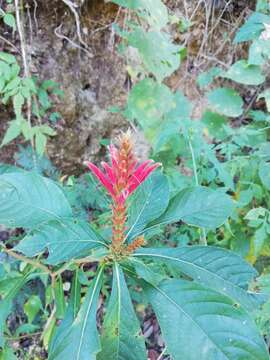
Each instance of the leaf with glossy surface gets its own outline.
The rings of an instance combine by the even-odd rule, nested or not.
[[[244,104],[242,99],[240,95],[234,90],[230,88],[218,88],[208,93],[208,101],[211,107],[215,111],[219,113],[220,114],[231,117],[236,117],[240,116],[243,112],[243,106]]]
[[[232,213],[234,206],[232,201],[229,196],[217,190],[213,190],[209,188],[201,186],[184,189],[181,191],[171,199],[168,208],[162,216],[149,225],[149,227],[175,222],[181,220],[190,225],[212,229],[216,228],[222,225]]]
[[[77,221],[70,219],[71,220],[53,221],[46,224],[42,225],[31,233],[25,236],[14,249],[17,251],[21,252],[25,255],[31,257],[35,256],[41,253],[46,249],[48,249],[49,253],[46,263],[54,265],[77,258],[79,256],[83,256],[92,249],[106,246],[102,239],[88,223],[83,221]]]
[[[112,291],[105,317],[101,340],[102,350],[97,357],[98,360],[139,360],[146,360],[147,358],[144,341],[138,320],[134,311],[133,307],[123,273],[118,264],[115,264],[114,269]]]
[[[47,178],[41,176],[35,173],[21,172],[17,172],[15,173],[7,173],[0,176],[0,199],[1,203],[0,208],[0,223],[9,227],[21,227],[30,228],[47,221],[64,217],[71,217],[72,213],[71,208],[67,201],[63,192],[59,186],[53,181]]]
[[[162,262],[170,265],[176,268],[199,283],[230,297],[252,311],[261,302],[260,295],[255,293],[247,292],[249,282],[257,276],[257,271],[239,256],[236,254],[227,250],[215,247],[195,246],[185,246],[180,248],[166,249],[143,249],[137,250],[134,256],[140,258],[148,258],[154,261]]]
[[[57,345],[54,350],[49,356],[48,360],[96,360],[96,356],[100,349],[100,343],[99,336],[96,325],[96,315],[98,304],[99,295],[101,287],[103,270],[100,269],[96,277],[93,279],[85,297],[84,301],[75,319],[67,332],[63,332],[62,337],[58,340]]]
[[[246,312],[240,307],[235,307],[233,301],[226,297],[216,292],[192,282],[176,279],[178,280],[168,280],[155,287],[150,285],[144,286],[144,290],[157,316],[168,351],[172,356],[174,360],[195,360],[199,358],[202,360],[233,360],[237,359],[254,360],[267,360],[269,357],[265,344],[255,325]]]
[[[142,233],[142,231],[150,221],[152,221],[160,216],[164,212],[168,205],[169,199],[169,185],[166,176],[158,172],[153,174],[139,187],[131,198],[131,203],[128,209],[128,229],[127,238],[130,240]]]

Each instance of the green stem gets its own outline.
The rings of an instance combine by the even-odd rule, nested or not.
[[[193,170],[196,187],[197,186],[201,185],[199,183],[197,167],[194,151],[190,138],[189,136],[188,141],[190,150],[192,158]],[[207,241],[205,228],[201,228],[199,229],[200,233],[200,241],[203,245],[207,246]]]

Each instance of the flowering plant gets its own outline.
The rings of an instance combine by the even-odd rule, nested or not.
[[[109,149],[111,164],[102,163],[103,171],[89,161],[87,165],[111,197],[111,236],[81,219],[76,219],[63,189],[52,180],[30,172],[11,172],[0,175],[0,223],[11,228],[21,227],[25,229],[25,236],[13,249],[2,246],[2,251],[28,264],[24,269],[23,277],[18,279],[13,295],[28,281],[39,276],[50,286],[53,292],[51,313],[42,338],[48,340],[48,360],[144,360],[148,358],[145,338],[131,300],[134,291],[130,285],[136,283],[135,289],[144,297],[145,304],[150,304],[157,317],[165,344],[163,354],[169,354],[174,360],[199,358],[206,359],[235,359],[235,354],[239,354],[239,359],[268,360],[267,349],[249,313],[261,304],[261,295],[247,290],[249,283],[256,275],[256,270],[237,255],[224,249],[208,246],[193,246],[148,248],[146,242],[153,228],[174,222],[181,221],[197,227],[214,228],[224,223],[233,210],[233,203],[227,195],[199,186],[183,189],[172,196],[165,174],[158,170],[161,164],[148,160],[139,164],[134,153],[130,134],[121,135],[118,147],[111,145]],[[0,313],[0,346],[5,346],[3,322],[10,311],[12,296],[4,292]],[[62,287],[62,273],[67,270],[73,271],[73,281],[69,298],[65,298]],[[104,318],[98,332],[96,318],[97,310],[100,305],[100,294],[107,298]],[[85,281],[81,281],[82,266],[97,263],[95,275]],[[110,295],[103,289],[112,273],[112,282]],[[191,354],[190,347],[191,338],[194,345]]]
[[[112,235],[112,250],[118,252],[135,250],[143,241],[143,237],[136,239],[133,244],[132,244],[127,247],[122,246],[125,240],[125,228],[127,217],[127,199],[147,178],[154,170],[161,165],[158,163],[153,163],[152,160],[148,160],[139,165],[133,150],[133,145],[130,138],[130,132],[121,136],[119,150],[114,145],[110,145],[109,150],[112,165],[110,166],[105,162],[101,163],[106,173],[104,173],[96,166],[90,162],[86,163],[89,168],[95,175],[106,189],[112,198],[113,202],[112,207]]]

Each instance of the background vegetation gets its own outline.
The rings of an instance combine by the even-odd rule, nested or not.
[[[269,60],[270,56],[270,9],[268,0],[248,1],[174,1],[114,0],[109,2],[57,0],[49,3],[40,1],[1,0],[0,5],[1,32],[0,36],[1,160],[0,173],[28,197],[32,189],[31,178],[24,178],[25,170],[38,173],[58,182],[76,217],[83,221],[91,221],[95,229],[107,235],[110,210],[108,198],[89,173],[85,173],[84,160],[99,162],[106,157],[106,147],[123,129],[132,128],[137,154],[142,159],[149,157],[163,164],[163,172],[169,183],[169,198],[188,188],[204,186],[213,192],[211,207],[205,211],[202,193],[194,194],[190,202],[197,203],[204,215],[197,219],[178,215],[174,224],[160,226],[144,234],[148,246],[180,248],[187,245],[209,245],[231,250],[254,266],[260,275],[249,289],[269,294],[270,218],[269,214],[270,166],[269,126],[270,118]],[[72,274],[76,273],[84,295],[96,268],[96,262],[68,263],[69,255],[63,253],[60,261],[65,262],[64,267],[49,268],[51,278],[42,260],[51,256],[52,265],[58,265],[59,258],[54,259],[49,235],[43,236],[42,241],[24,237],[30,222],[15,218],[15,224],[6,223],[8,210],[12,219],[23,210],[14,202],[11,210],[4,206],[5,199],[1,198],[0,214],[2,251],[0,255],[0,333],[6,336],[0,342],[2,359],[46,359],[50,341],[57,325],[63,318],[71,290]],[[129,284],[148,347],[148,358],[153,359],[169,359],[169,352],[161,337],[158,323],[146,301],[131,280]],[[266,296],[263,306],[251,314],[268,346],[270,339],[269,304]],[[102,287],[102,299],[98,314],[99,327],[111,286],[108,279]],[[31,227],[38,225],[38,220],[33,220]],[[53,201],[64,201],[60,196]],[[175,276],[178,270],[170,269]]]

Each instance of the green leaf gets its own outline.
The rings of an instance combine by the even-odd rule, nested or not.
[[[58,339],[57,345],[49,355],[48,360],[96,360],[96,355],[100,350],[100,346],[99,335],[96,326],[96,315],[98,304],[99,296],[102,280],[103,269],[100,269],[94,279],[93,279],[85,297],[84,301],[75,319],[70,327],[62,333],[62,337]]]
[[[19,121],[18,120],[14,120],[9,123],[9,126],[2,141],[1,146],[1,147],[9,143],[20,135],[21,131],[21,125]]]
[[[267,209],[266,209],[262,207],[257,207],[259,208],[254,208],[249,211],[244,218],[245,219],[252,221],[253,220],[257,220],[261,217],[265,217],[266,213],[267,213]]]
[[[55,298],[56,298],[55,302],[56,306],[56,318],[59,319],[63,319],[66,309],[65,298],[63,286],[62,277],[60,276],[55,285]]]
[[[12,349],[6,346],[1,350],[0,351],[0,360],[16,360],[18,359],[15,355]]]
[[[48,135],[49,136],[55,136],[56,134],[55,130],[50,127],[51,126],[46,125],[43,125],[39,126],[40,131],[44,134]]]
[[[221,76],[225,78],[230,79],[236,82],[247,85],[258,85],[262,84],[265,80],[265,76],[261,73],[261,67],[256,65],[251,65],[245,60],[239,60],[231,66],[230,66],[229,70],[221,75]]]
[[[12,55],[8,53],[4,52],[0,52],[0,60],[2,60],[6,62],[7,64],[11,64],[16,63],[16,59],[15,56]]]
[[[120,6],[126,7],[130,9],[137,10],[139,15],[146,19],[148,21],[149,25],[155,27],[159,29],[167,25],[168,19],[168,15],[167,8],[161,0],[112,0],[110,1],[117,4]]]
[[[28,140],[32,139],[34,132],[34,128],[32,127],[31,126],[29,122],[22,118],[19,118],[19,120],[21,124],[21,131],[25,139],[25,140],[29,141]]]
[[[178,280],[168,280],[155,287],[148,285],[144,286],[144,290],[157,316],[168,351],[172,356],[174,360],[191,360],[199,358],[202,360],[216,359],[233,360],[237,359],[254,360],[266,360],[270,358],[264,342],[260,335],[258,330],[248,314],[240,307],[235,307],[233,301],[226,297],[218,293],[193,282]]]
[[[14,77],[16,78],[11,79],[6,86],[3,91],[6,92],[10,92],[10,96],[15,95],[17,92],[19,88],[21,81],[22,80],[18,77]]]
[[[228,119],[225,117],[216,113],[214,113],[210,111],[206,111],[203,115],[202,120],[203,124],[205,124],[210,135],[213,137],[217,139],[222,140],[227,136],[227,131],[226,133],[225,127],[228,123]]]
[[[212,83],[215,78],[216,77],[221,73],[221,69],[217,67],[213,67],[207,71],[200,74],[197,78],[197,83],[201,89],[206,87]]]
[[[120,360],[124,359],[135,360],[146,360],[147,358],[144,341],[138,320],[134,311],[133,307],[123,273],[118,264],[115,264],[114,269],[112,291],[104,321],[101,340],[102,350],[97,357],[98,360]]]
[[[168,108],[166,113],[164,113],[163,118],[159,120],[159,123],[154,125],[151,129],[151,135],[150,139],[148,138],[152,144],[154,149],[155,154],[156,154],[165,150],[167,146],[168,151],[172,152],[174,141],[179,145],[180,134],[182,130],[185,135],[185,123],[191,116],[192,109],[192,105],[188,99],[178,90],[173,96],[173,101],[171,107],[172,108]]]
[[[14,111],[16,115],[16,117],[20,117],[22,112],[22,107],[24,104],[25,99],[24,98],[20,93],[19,93],[14,96],[13,101]]]
[[[169,185],[167,179],[162,173],[156,172],[151,176],[139,187],[131,198],[131,203],[128,209],[128,227],[127,238],[131,240],[140,234],[147,224],[160,216],[164,212],[168,205],[169,199]]]
[[[71,217],[72,213],[71,209],[63,192],[59,186],[53,181],[34,173],[20,172],[13,173],[8,173],[0,176],[0,223],[9,227],[24,227],[29,228],[34,227],[44,222],[65,217]]]
[[[38,313],[43,307],[39,296],[35,295],[32,295],[27,301],[24,305],[24,311],[28,319],[28,323],[32,323]]]
[[[254,41],[253,42],[251,46],[250,45],[249,52],[248,63],[250,64],[262,66],[269,59],[270,55],[270,44],[268,40],[258,39]]]
[[[236,34],[234,41],[235,45],[237,43],[253,40],[259,37],[261,33],[264,29],[264,23],[269,24],[270,24],[270,16],[265,15],[261,13],[255,12],[249,17],[249,18],[244,25],[240,28]]]
[[[266,227],[262,225],[262,226],[258,228],[255,232],[253,241],[254,245],[254,253],[255,257],[258,257],[261,251],[262,250],[266,240],[267,240],[268,236],[266,229]]]
[[[29,271],[29,267],[25,269],[25,274],[16,278],[16,280],[12,281],[10,285],[0,302],[0,347],[3,347],[5,343],[3,333],[4,335],[5,324],[7,316],[8,316],[12,309],[12,302],[14,298],[18,293],[19,291],[28,280]]]
[[[5,323],[8,316],[11,311],[12,307],[12,300],[10,299],[6,299],[8,300],[1,300],[0,303],[0,347],[3,347],[5,343],[4,335]]]
[[[228,88],[218,88],[208,93],[208,100],[211,107],[215,111],[219,113],[220,114],[231,117],[236,117],[240,116],[243,112],[243,101],[241,97],[235,90]]]
[[[152,260],[165,263],[177,268],[186,275],[190,277],[195,281],[201,284],[232,298],[243,306],[250,310],[254,310],[263,300],[263,296],[257,293],[247,292],[249,282],[253,280],[257,275],[257,271],[253,268],[238,255],[230,251],[216,247],[194,246],[185,246],[180,248],[166,249],[143,249],[137,250],[133,256]]]
[[[32,78],[25,78],[22,80],[22,84],[31,92],[35,94],[37,93],[37,90],[35,82]]]
[[[16,30],[16,22],[15,18],[12,14],[8,13],[4,15],[3,20],[5,24],[13,28],[13,30]]]
[[[266,189],[270,190],[270,163],[263,161],[261,161],[259,167],[259,176],[262,183],[266,188]]]
[[[65,313],[65,316],[56,330],[49,345],[49,357],[51,360],[51,356],[54,356],[57,349],[61,348],[61,343],[63,338],[65,338],[69,331],[72,324],[78,313],[80,307],[81,287],[78,276],[78,271],[76,271],[74,275],[72,280],[71,295],[69,304],[67,309]]]
[[[166,85],[160,84],[149,78],[146,78],[134,86],[129,96],[128,101],[128,109],[129,115],[131,119],[136,119],[143,128],[148,128],[150,127],[159,126],[161,117],[171,109],[173,108],[174,102],[174,95]]]
[[[35,134],[35,143],[37,154],[41,156],[43,155],[46,149],[47,139],[47,137],[40,131],[36,131]]]
[[[269,0],[257,0],[256,9],[256,11],[261,12],[265,12],[263,11],[268,12],[266,11],[270,10],[270,5],[268,1]]]
[[[64,262],[77,258],[79,256],[87,255],[89,251],[95,248],[105,246],[105,244],[101,238],[87,222],[72,220],[74,219],[62,219],[61,222],[57,221],[52,221],[46,224],[41,225],[40,227],[24,237],[14,249],[17,251],[21,252],[27,256],[32,257],[42,253],[47,248],[49,252],[49,256],[46,260],[47,263],[55,265]]]
[[[51,106],[51,102],[48,95],[47,91],[41,88],[39,88],[38,93],[38,98],[41,105],[44,109],[44,110],[48,110]]]
[[[191,225],[213,229],[222,225],[232,213],[234,207],[233,202],[230,197],[220,191],[201,186],[188,188],[181,191],[171,199],[168,207],[164,214],[158,219],[153,222],[150,227],[162,224],[165,224],[181,220]]]
[[[129,44],[130,45],[138,49],[141,56],[143,62],[146,68],[150,73],[154,74],[158,81],[162,82],[164,78],[168,77],[176,70],[177,70],[180,64],[180,57],[179,52],[181,47],[173,44],[168,34],[157,31],[153,31],[145,32],[142,28],[138,28],[127,36]]]

